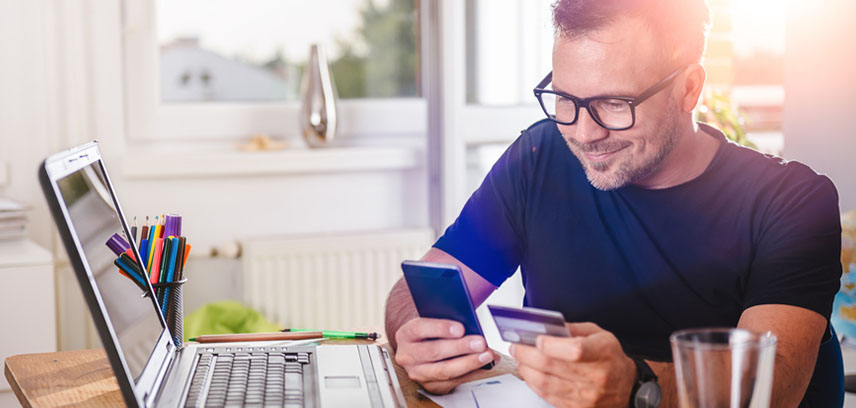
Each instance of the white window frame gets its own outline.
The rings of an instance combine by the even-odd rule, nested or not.
[[[179,103],[162,104],[160,96],[159,63],[155,2],[151,0],[124,0],[122,22],[124,36],[125,108],[128,140],[132,142],[159,142],[218,140],[236,140],[260,133],[293,139],[299,138],[299,102],[275,103]],[[427,128],[427,103],[424,97],[412,98],[360,99],[340,99],[340,135],[361,138],[423,136]]]
[[[432,227],[440,231],[455,220],[469,195],[467,183],[467,149],[483,144],[494,143],[512,143],[522,129],[545,117],[534,96],[522,105],[504,106],[489,106],[472,104],[467,101],[467,2],[463,0],[437,0],[439,6],[437,11],[439,31],[437,36],[439,59],[439,78],[438,101],[430,100],[429,113],[432,122],[439,121],[438,129],[429,128],[429,161],[431,174],[440,182],[430,186],[432,199]],[[521,11],[520,23],[525,36],[519,40],[528,44],[538,40],[533,38],[541,21],[536,18],[540,4],[529,0],[514,0]],[[534,72],[531,66],[521,62],[521,76],[531,76],[533,88],[546,72]]]

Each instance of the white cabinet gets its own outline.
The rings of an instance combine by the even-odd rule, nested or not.
[[[0,362],[10,356],[25,353],[56,352],[56,319],[54,274],[51,253],[30,241],[0,241]],[[0,402],[11,391],[4,375],[0,379]]]

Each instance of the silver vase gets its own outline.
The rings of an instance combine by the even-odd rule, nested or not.
[[[300,118],[302,133],[309,146],[316,147],[327,145],[331,143],[336,135],[338,122],[337,93],[330,69],[323,48],[320,44],[312,44],[310,50],[310,54],[303,77],[301,88],[302,100]]]

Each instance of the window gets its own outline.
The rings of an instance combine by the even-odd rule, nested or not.
[[[275,137],[299,139],[298,113],[301,80],[312,43],[323,44],[340,98],[340,134],[344,136],[396,136],[425,134],[425,101],[421,98],[420,19],[419,0],[319,0],[308,2],[293,0],[157,0],[125,0],[124,18],[128,127],[130,138],[135,141],[164,140],[232,140],[262,133]]]
[[[301,2],[277,0],[233,1],[185,0],[159,0],[157,6],[161,99],[164,103],[211,101],[292,101],[298,99],[301,78],[311,43],[324,43],[340,98],[414,97],[419,96],[417,35],[418,29],[417,14],[412,0],[350,0]]]
[[[759,151],[779,155],[783,155],[784,139],[782,129],[784,100],[785,8],[783,2],[772,0],[746,0],[734,2],[715,2],[711,4],[715,14],[724,24],[719,25],[731,29],[731,41],[732,49],[730,61],[731,69],[730,98],[732,103],[739,108],[745,119],[743,123],[749,139]]]
[[[551,9],[552,0],[525,1],[513,0],[467,0],[467,25],[466,30],[467,42],[467,103],[471,105],[496,106],[531,105],[535,102],[532,92],[533,87],[551,69],[553,36]]]

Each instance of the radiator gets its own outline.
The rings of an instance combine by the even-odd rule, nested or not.
[[[244,303],[260,311],[267,318],[286,327],[315,329],[382,328],[385,299],[392,285],[402,276],[400,266],[401,260],[421,258],[433,242],[433,234],[430,229],[419,229],[344,235],[328,235],[294,238],[262,238],[246,240],[243,244]]]

